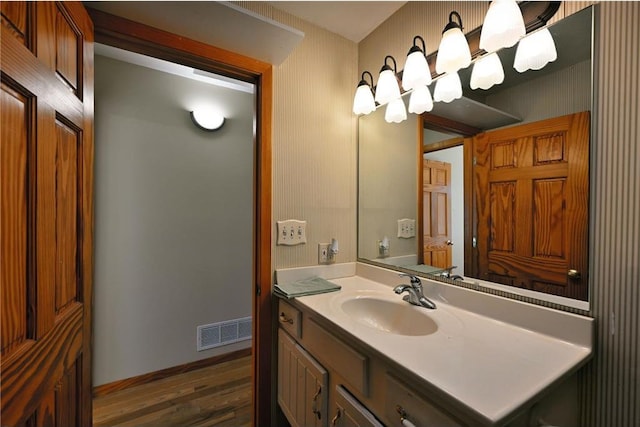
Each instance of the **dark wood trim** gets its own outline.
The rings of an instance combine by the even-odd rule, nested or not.
[[[418,225],[417,229],[418,235],[417,244],[418,242],[417,255],[417,264],[424,264],[424,188],[423,190],[424,182],[423,153],[424,151],[423,145],[424,137],[424,127],[421,118],[417,122],[418,129],[417,160],[417,197]]]
[[[96,42],[109,45],[250,82],[256,84],[256,111],[257,125],[255,138],[256,144],[255,202],[254,280],[256,288],[253,301],[253,425],[270,425],[275,407],[275,383],[273,379],[274,329],[271,288],[272,282],[271,257],[271,236],[272,188],[271,180],[272,130],[273,68],[270,64],[145,25],[89,8],[89,12],[94,22]]]
[[[246,357],[251,355],[251,348],[248,348],[224,354],[164,369],[101,385],[93,388],[93,398],[104,396],[111,393],[165,378],[222,363]]]
[[[275,357],[277,345],[276,330],[278,323],[275,317],[277,311],[273,309],[274,301],[272,294],[271,236],[272,206],[272,147],[271,143],[272,123],[273,76],[271,66],[263,71],[259,91],[261,102],[257,113],[258,121],[258,131],[261,140],[257,157],[256,210],[255,226],[258,238],[255,253],[255,262],[256,290],[254,294],[253,337],[254,362],[253,367],[253,426],[270,426],[276,411],[276,361]]]
[[[471,136],[481,132],[483,129],[478,128],[443,117],[428,113],[423,113],[421,116],[423,121],[423,125],[425,128],[445,133],[454,133],[465,136]]]
[[[475,178],[473,161],[474,157],[473,138],[469,137],[463,139],[464,184],[463,182],[464,190],[464,269],[465,275],[475,277],[477,272],[477,266],[473,261],[478,259],[475,255],[476,248],[473,247],[472,237],[477,234],[476,229],[477,223],[475,202],[474,183]]]
[[[460,137],[449,139],[428,144],[423,145],[422,149],[422,153],[427,153],[444,149],[455,147],[464,144],[464,138]]]

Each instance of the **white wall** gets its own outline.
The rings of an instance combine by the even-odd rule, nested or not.
[[[379,258],[378,242],[386,236],[389,240],[388,257],[392,259],[409,255],[416,255],[418,250],[418,237],[402,238],[397,237],[397,221],[403,218],[416,220],[416,231],[419,222],[417,201],[418,129],[418,115],[408,115],[408,119],[400,123],[387,123],[384,119],[385,108],[380,108],[369,115],[361,117],[359,127],[358,214],[358,257],[385,262]]]
[[[95,228],[94,386],[181,364],[250,346],[249,341],[202,352],[196,352],[196,326],[251,315],[253,194],[253,95],[206,84],[103,57],[97,55],[95,63],[95,148]],[[189,117],[190,105],[197,97],[220,103],[228,118],[223,128],[215,133],[207,133],[195,127]]]

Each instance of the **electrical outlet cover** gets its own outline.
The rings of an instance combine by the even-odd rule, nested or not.
[[[321,264],[328,264],[329,262],[329,248],[330,244],[328,243],[319,243],[318,246],[318,263]]]

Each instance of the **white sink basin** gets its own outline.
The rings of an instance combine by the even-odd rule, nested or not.
[[[431,319],[424,308],[417,309],[406,302],[402,301],[397,302],[373,297],[359,297],[347,299],[341,303],[341,309],[354,320],[361,324],[377,330],[400,335],[413,336],[418,336],[429,335],[437,331],[438,327],[437,323]]]

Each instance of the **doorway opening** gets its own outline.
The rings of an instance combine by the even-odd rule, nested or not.
[[[253,383],[252,420],[255,425],[269,424],[271,415],[271,357],[272,353],[271,322],[271,262],[270,258],[271,184],[271,129],[272,69],[271,65],[177,36],[95,10],[89,10],[95,27],[96,42],[109,46],[194,68],[205,73],[212,73],[252,84],[255,88],[253,107],[254,115],[252,141],[253,155],[247,160],[251,162],[250,180],[253,186],[245,191],[251,199],[252,206],[250,210],[251,223],[242,227],[250,228],[251,242],[250,262],[245,259],[245,270],[249,272],[250,280],[249,293],[251,297],[252,335],[252,379]],[[224,245],[224,241],[215,243]]]

